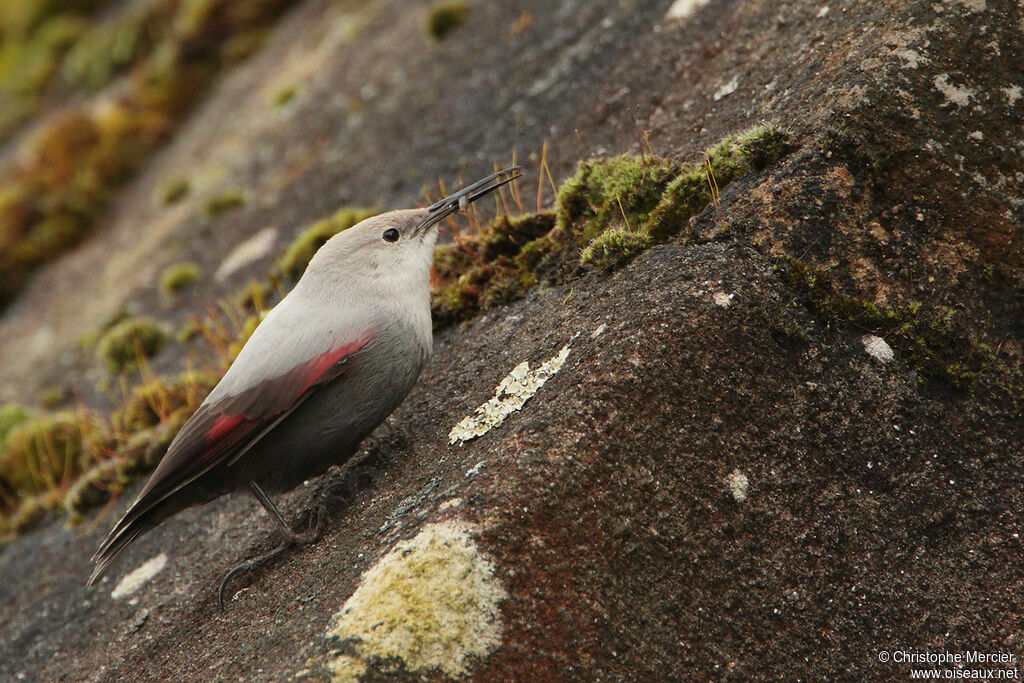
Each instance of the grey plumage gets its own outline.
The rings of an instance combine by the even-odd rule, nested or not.
[[[223,378],[179,432],[143,490],[94,555],[95,567],[88,584],[94,584],[117,556],[137,538],[177,512],[235,490],[253,487],[264,506],[272,506],[261,491],[283,492],[349,458],[361,441],[406,397],[430,355],[432,346],[429,292],[429,272],[439,221],[519,176],[517,167],[493,174],[427,208],[395,211],[370,218],[333,237],[316,253],[298,283],[257,328]]]

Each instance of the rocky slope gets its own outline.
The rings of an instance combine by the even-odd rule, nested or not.
[[[169,147],[116,199],[105,226],[77,251],[41,271],[0,322],[5,393],[12,398],[79,370],[73,390],[89,401],[97,370],[69,349],[126,301],[178,323],[185,311],[161,309],[155,275],[185,254],[206,273],[181,308],[202,308],[268,266],[269,254],[222,283],[212,275],[235,244],[269,226],[288,233],[342,205],[402,206],[416,202],[423,179],[479,170],[550,143],[549,163],[556,178],[568,177],[576,160],[623,151],[694,162],[717,139],[765,120],[790,130],[790,152],[761,169],[741,174],[672,236],[612,272],[576,263],[437,338],[435,358],[409,398],[367,443],[362,462],[343,475],[324,537],[233,579],[224,613],[216,605],[217,584],[229,567],[275,546],[269,522],[249,499],[233,498],[182,514],[142,540],[121,564],[123,574],[165,551],[167,566],[128,597],[111,597],[119,575],[86,591],[87,559],[128,495],[74,532],[55,522],[6,546],[0,555],[0,673],[7,677],[88,679],[511,678],[895,679],[908,676],[908,665],[882,661],[879,652],[983,650],[1021,655],[1019,452],[1024,441],[1022,355],[1022,148],[1024,8],[1011,1],[861,3],[841,6],[749,1],[479,3],[456,33],[425,48],[422,3],[380,0],[364,7],[310,0],[288,15],[260,54],[221,81]],[[162,179],[184,174],[201,179],[201,191],[170,210],[154,206],[150,196]],[[204,198],[242,186],[252,200],[216,219],[198,220]],[[488,415],[530,398],[493,428],[455,427],[491,399]],[[295,101],[268,114],[266,91],[301,81]],[[287,509],[306,507],[327,479],[288,495]],[[528,164],[526,187],[539,180],[535,161]],[[173,351],[153,364],[180,364]]]

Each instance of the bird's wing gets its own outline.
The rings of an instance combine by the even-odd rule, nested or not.
[[[374,334],[365,317],[352,312],[347,315],[327,315],[295,301],[291,307],[278,306],[256,330],[229,370],[196,412],[182,427],[137,499],[110,533],[93,558],[100,562],[118,538],[130,530],[133,522],[163,500],[219,464],[233,461],[296,408],[318,387],[342,375],[361,349],[372,341]]]

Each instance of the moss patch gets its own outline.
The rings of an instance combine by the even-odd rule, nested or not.
[[[620,225],[624,223],[636,228],[646,224],[651,212],[658,204],[667,186],[681,170],[677,165],[652,157],[638,157],[624,155],[597,161],[580,163],[575,174],[561,185],[557,196],[558,224],[579,246],[584,246],[613,223]]]
[[[432,274],[432,310],[435,329],[439,329],[466,319],[500,304],[516,299],[536,284],[535,270],[547,263],[546,257],[564,246],[562,242],[544,238],[555,229],[555,215],[551,213],[515,217],[499,217],[473,238],[461,238],[452,244],[437,248]]]
[[[576,276],[582,267],[591,266],[607,271],[618,268],[650,246],[670,239],[687,225],[687,221],[713,203],[719,190],[744,173],[762,170],[790,150],[789,135],[767,125],[727,137],[708,151],[702,164],[680,164],[652,156],[638,157],[626,155],[579,163],[576,173],[562,184],[557,193],[556,212],[496,219],[477,234],[437,248],[432,276],[432,307],[436,329],[468,319],[480,312],[519,297],[539,282],[563,282]]]
[[[167,300],[172,300],[197,281],[201,273],[200,269],[196,264],[189,262],[183,262],[167,267],[160,276],[159,287],[161,295]]]
[[[12,403],[0,404],[0,449],[5,444],[8,433],[16,426],[28,420],[32,415],[32,411],[28,408],[19,404]]]
[[[181,178],[170,180],[161,185],[157,191],[157,197],[160,203],[166,205],[174,204],[185,198],[191,191],[191,183],[187,179]]]
[[[245,204],[246,200],[246,196],[244,192],[240,190],[230,190],[207,199],[203,206],[203,214],[209,218],[215,218],[220,216],[229,211],[239,208]]]
[[[879,335],[919,372],[926,377],[943,381],[961,390],[972,390],[980,378],[987,376],[987,387],[1018,401],[1024,399],[1024,384],[1019,381],[1023,373],[1020,360],[1000,352],[1000,345],[982,330],[972,329],[965,316],[947,306],[914,302],[891,308],[882,306],[842,293],[826,270],[811,266],[793,257],[781,256],[776,258],[775,269],[799,297],[799,301],[821,319],[832,325],[848,325]]]
[[[86,413],[63,412],[29,419],[12,428],[7,435],[3,451],[0,455],[0,477],[19,499],[59,489],[67,484],[103,456],[106,435],[99,420]]]
[[[269,101],[274,108],[281,108],[293,101],[298,94],[298,86],[290,85],[281,88],[275,91]]]
[[[165,347],[168,341],[169,333],[165,327],[150,318],[141,316],[122,321],[110,328],[99,340],[97,347],[97,356],[111,373],[117,374],[136,367],[141,359],[153,357]]]
[[[155,378],[133,388],[128,398],[111,413],[111,421],[115,429],[122,433],[131,434],[173,419],[174,414],[184,409],[191,414],[199,405],[219,379],[214,373],[204,372],[187,372],[171,378]]]
[[[312,257],[323,244],[336,234],[375,214],[372,209],[347,207],[338,210],[331,216],[316,222],[304,229],[288,247],[277,263],[277,272],[286,279],[296,280],[301,276]]]
[[[94,43],[80,48],[86,57],[115,45],[138,58],[117,99],[97,98],[73,106],[40,127],[22,151],[21,160],[0,175],[0,307],[11,301],[33,270],[77,243],[109,203],[115,189],[155,150],[173,128],[174,122],[198,100],[198,94],[222,67],[253,48],[266,29],[293,0],[155,0],[135,25],[124,33],[93,37]],[[23,56],[6,53],[14,43],[12,31],[32,33],[39,23],[15,21],[16,30],[0,16],[0,106],[0,131],[23,118],[25,106],[6,107],[4,92],[4,75],[29,73]],[[237,205],[238,197],[217,200],[206,207],[212,214]],[[48,17],[64,3],[42,2],[39,16]],[[94,78],[71,66],[68,71],[90,82]],[[109,69],[104,68],[96,81],[103,81]],[[48,81],[53,69],[47,66],[47,76],[39,81]],[[155,33],[150,36],[143,27],[155,27]],[[150,47],[132,52],[143,43]],[[90,2],[74,3],[80,9]],[[121,20],[131,23],[126,14]]]
[[[428,36],[434,40],[441,41],[447,38],[467,21],[471,12],[470,3],[462,1],[452,1],[434,5],[428,11],[425,22],[425,29]]]
[[[581,261],[609,271],[617,268],[647,248],[653,242],[650,234],[625,228],[613,228],[602,233],[592,240],[581,254]]]

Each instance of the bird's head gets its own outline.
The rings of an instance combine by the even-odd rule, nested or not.
[[[375,279],[409,275],[421,278],[429,269],[433,259],[433,249],[437,239],[439,224],[450,215],[464,210],[473,202],[487,195],[520,176],[519,167],[513,167],[492,174],[446,197],[426,208],[397,210],[371,217],[332,237],[314,256],[303,278],[335,275],[342,278],[352,277]]]

